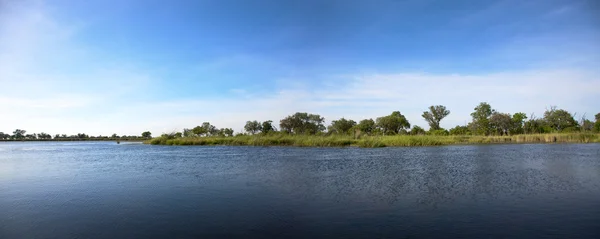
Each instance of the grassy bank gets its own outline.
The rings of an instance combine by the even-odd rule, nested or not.
[[[327,136],[274,135],[264,136],[257,135],[253,136],[219,137],[192,137],[170,139],[159,137],[144,142],[148,144],[159,145],[226,145],[249,146],[288,146],[311,147],[340,147],[347,146],[372,147],[426,146],[473,144],[517,143],[600,143],[600,134],[590,133],[562,133],[560,134],[535,134],[504,136],[443,136],[421,135],[414,136],[408,135],[384,136],[364,136],[357,139],[350,136],[337,135]]]

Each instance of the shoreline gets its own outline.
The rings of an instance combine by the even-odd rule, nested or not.
[[[524,144],[541,143],[545,144],[560,143],[600,143],[600,134],[596,133],[558,133],[554,134],[524,134],[508,136],[485,136],[463,135],[444,136],[424,135],[368,136],[356,137],[341,135],[319,136],[295,135],[249,135],[229,137],[187,137],[167,139],[169,138],[160,137],[144,141],[144,144],[159,145],[178,145],[201,146],[219,145],[242,146],[285,146],[308,147],[361,147],[366,148],[389,147],[407,147],[430,146],[459,145],[502,144]]]

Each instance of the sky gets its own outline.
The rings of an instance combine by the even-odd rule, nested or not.
[[[445,105],[452,113],[440,123],[442,127],[449,128],[468,123],[474,107],[481,102],[488,102],[497,111],[509,113],[523,112],[541,117],[545,109],[555,106],[591,119],[600,111],[600,2],[595,0],[470,0],[354,0],[350,1],[280,0],[199,0],[179,1],[125,0],[76,1],[60,0],[0,0],[0,132],[11,133],[16,129],[25,129],[30,133],[110,135],[138,135],[147,130],[157,135],[194,127],[208,121],[220,128],[228,127],[240,132],[247,120],[279,120],[296,112],[319,113],[327,122],[343,117],[358,120],[388,115],[393,111],[400,111],[412,124],[428,128],[421,115],[430,105]]]

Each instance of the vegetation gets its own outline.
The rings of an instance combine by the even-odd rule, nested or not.
[[[348,146],[371,147],[400,146],[416,146],[462,144],[503,143],[581,143],[600,142],[600,113],[596,114],[594,122],[582,116],[579,121],[568,111],[554,107],[546,110],[541,118],[519,112],[513,114],[500,112],[494,109],[486,102],[480,102],[471,114],[472,121],[465,125],[458,125],[448,130],[441,127],[440,122],[451,113],[444,105],[432,105],[421,115],[429,126],[429,131],[417,125],[412,125],[400,111],[394,111],[389,115],[371,119],[364,119],[359,121],[343,118],[332,120],[330,125],[326,127],[324,118],[317,114],[298,112],[279,120],[280,131],[276,128],[271,120],[261,122],[256,120],[247,121],[244,127],[245,132],[234,133],[232,128],[218,128],[209,122],[205,122],[190,129],[186,128],[181,132],[173,132],[154,138],[148,130],[139,136],[89,136],[85,134],[52,136],[45,133],[29,134],[24,130],[18,129],[10,134],[0,133],[0,140],[144,140],[151,144],[174,145],[248,145],[321,146]]]
[[[600,113],[595,116],[595,123],[582,117],[580,123],[567,111],[553,107],[546,111],[543,118],[536,118],[533,114],[528,118],[525,113],[519,112],[513,114],[500,112],[494,109],[485,101],[476,106],[471,114],[472,120],[468,125],[459,125],[447,130],[441,127],[440,122],[451,113],[444,105],[431,106],[421,115],[429,125],[429,131],[417,125],[412,126],[405,116],[396,110],[389,115],[371,119],[364,119],[359,121],[343,118],[332,120],[330,126],[324,127],[325,119],[319,115],[299,112],[280,120],[280,132],[273,126],[271,121],[247,121],[243,132],[233,135],[233,131],[222,133],[224,129],[218,130],[208,122],[191,130],[184,129],[183,135],[175,133],[164,135],[145,142],[152,144],[173,145],[243,145],[264,146],[271,145],[294,146],[348,146],[371,147],[400,146],[425,146],[461,144],[510,143],[583,143],[600,142]]]

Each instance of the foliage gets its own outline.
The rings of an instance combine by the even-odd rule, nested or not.
[[[324,122],[324,118],[316,114],[311,114],[298,112],[293,115],[287,117],[281,120],[280,121],[280,126],[281,130],[289,133],[298,134],[315,134],[321,132],[325,130]]]
[[[475,111],[471,115],[473,120],[470,124],[471,131],[476,134],[483,135],[487,135],[491,132],[490,119],[491,115],[495,112],[487,102],[481,102],[478,106],[474,108]]]
[[[445,136],[449,135],[449,132],[448,131],[444,129],[440,129],[434,130],[430,129],[427,133],[429,135],[441,136]]]
[[[272,124],[273,121],[270,120],[262,122],[261,127],[261,133],[266,134],[270,133],[268,132],[272,132],[276,131],[275,127]]]
[[[410,128],[410,124],[404,115],[403,115],[398,111],[394,111],[391,115],[377,118],[376,121],[376,126],[381,129],[384,135],[388,134],[398,134],[402,129],[406,129]]]
[[[416,126],[413,126],[410,132],[410,135],[423,135],[427,132],[424,129],[419,126],[415,125]]]
[[[142,137],[147,139],[150,138],[151,138],[151,132],[147,131],[143,132],[141,135]]]
[[[17,140],[21,140],[21,139],[25,138],[26,131],[25,130],[17,129],[14,131],[13,132],[13,137]]]
[[[353,120],[348,120],[344,118],[342,118],[338,120],[333,120],[331,124],[328,128],[328,131],[332,133],[339,134],[347,134],[356,124],[357,123]]]
[[[571,127],[577,127],[578,125],[573,116],[567,111],[561,109],[557,109],[554,106],[550,109],[545,111],[544,115],[544,119],[548,125],[555,131],[560,132],[564,129]]]
[[[446,107],[441,105],[437,105],[435,106],[430,106],[428,111],[423,112],[422,116],[428,123],[430,127],[430,129],[436,130],[440,129],[440,121],[444,118],[450,114],[450,111],[446,109]]]
[[[261,123],[255,120],[253,121],[247,121],[244,127],[245,131],[251,134],[254,134],[258,132],[262,131],[262,127]]]
[[[508,135],[509,130],[513,128],[513,119],[511,115],[507,113],[493,112],[489,119],[491,133],[495,134],[504,135]]]
[[[471,133],[471,132],[467,126],[457,126],[449,130],[449,134],[452,135],[470,135]]]
[[[358,123],[357,128],[361,132],[368,134],[371,134],[375,128],[375,121],[372,119],[366,119],[362,120]]]

